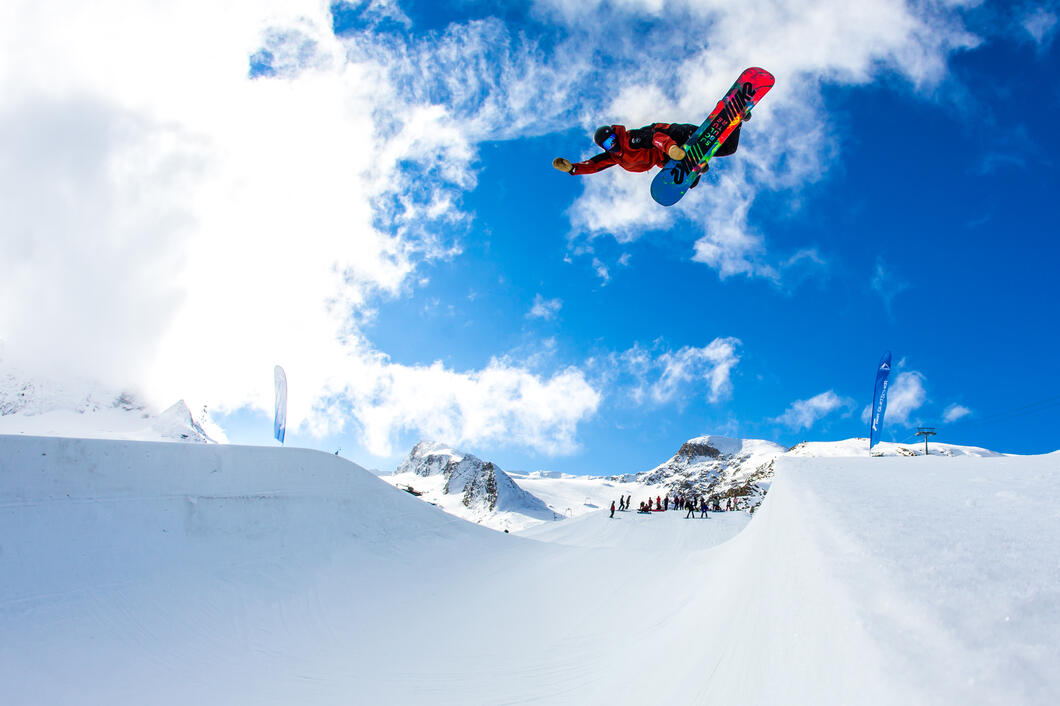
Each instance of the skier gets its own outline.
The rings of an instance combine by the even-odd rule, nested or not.
[[[614,501],[612,501],[610,509],[610,518],[612,518],[613,519],[616,508],[616,505]]]
[[[687,505],[687,510],[686,519],[691,518],[695,519],[695,511],[696,507],[694,498],[688,500]]]
[[[686,157],[685,151],[680,145],[685,143],[699,127],[695,125],[681,124],[655,123],[635,130],[627,130],[623,125],[612,125],[599,127],[594,134],[594,142],[605,151],[583,162],[572,163],[561,156],[553,160],[554,168],[572,175],[592,174],[616,165],[632,172],[642,172],[665,165],[668,159],[682,160]],[[737,127],[715,153],[716,157],[731,155],[737,150],[741,125]],[[688,188],[694,188],[702,175],[698,174]]]

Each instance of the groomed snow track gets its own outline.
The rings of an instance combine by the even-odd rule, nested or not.
[[[623,514],[611,521],[606,510],[513,537],[454,519],[338,457],[306,450],[0,436],[0,703],[7,704],[641,704],[1052,704],[1060,698],[1060,564],[1060,456],[994,458],[783,459],[768,499],[748,526],[736,513],[687,522],[683,513]]]

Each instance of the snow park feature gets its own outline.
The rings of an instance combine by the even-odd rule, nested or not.
[[[612,520],[604,508],[507,534],[461,520],[333,454],[291,448],[0,435],[0,703],[9,704],[637,704],[1053,704],[1060,693],[1060,562],[1060,452],[1042,456],[960,455],[864,457],[867,440],[799,446],[774,457],[775,475],[760,509],[686,520],[684,512],[618,513]],[[766,454],[765,446],[712,437],[714,444],[698,440],[657,470],[691,468],[704,457]],[[616,497],[618,486],[580,482],[552,498]],[[534,485],[571,482],[539,473]]]

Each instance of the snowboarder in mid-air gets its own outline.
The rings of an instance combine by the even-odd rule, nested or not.
[[[573,163],[561,156],[553,160],[553,165],[556,169],[572,175],[592,174],[616,165],[632,172],[642,172],[665,165],[669,159],[682,160],[687,155],[682,147],[697,129],[697,125],[683,124],[654,123],[631,131],[620,125],[610,125],[597,128],[593,141],[605,151],[583,162]],[[737,126],[713,156],[728,156],[736,151],[739,140],[740,126]],[[698,173],[689,188],[694,188],[698,183],[700,175]]]

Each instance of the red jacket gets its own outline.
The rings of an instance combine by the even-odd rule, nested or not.
[[[657,166],[663,166],[669,159],[667,150],[678,143],[664,132],[671,124],[656,123],[634,131],[628,131],[621,125],[612,126],[618,139],[619,148],[617,152],[604,152],[585,161],[573,164],[573,168],[570,173],[575,175],[592,174],[616,165],[632,172],[645,172]]]

